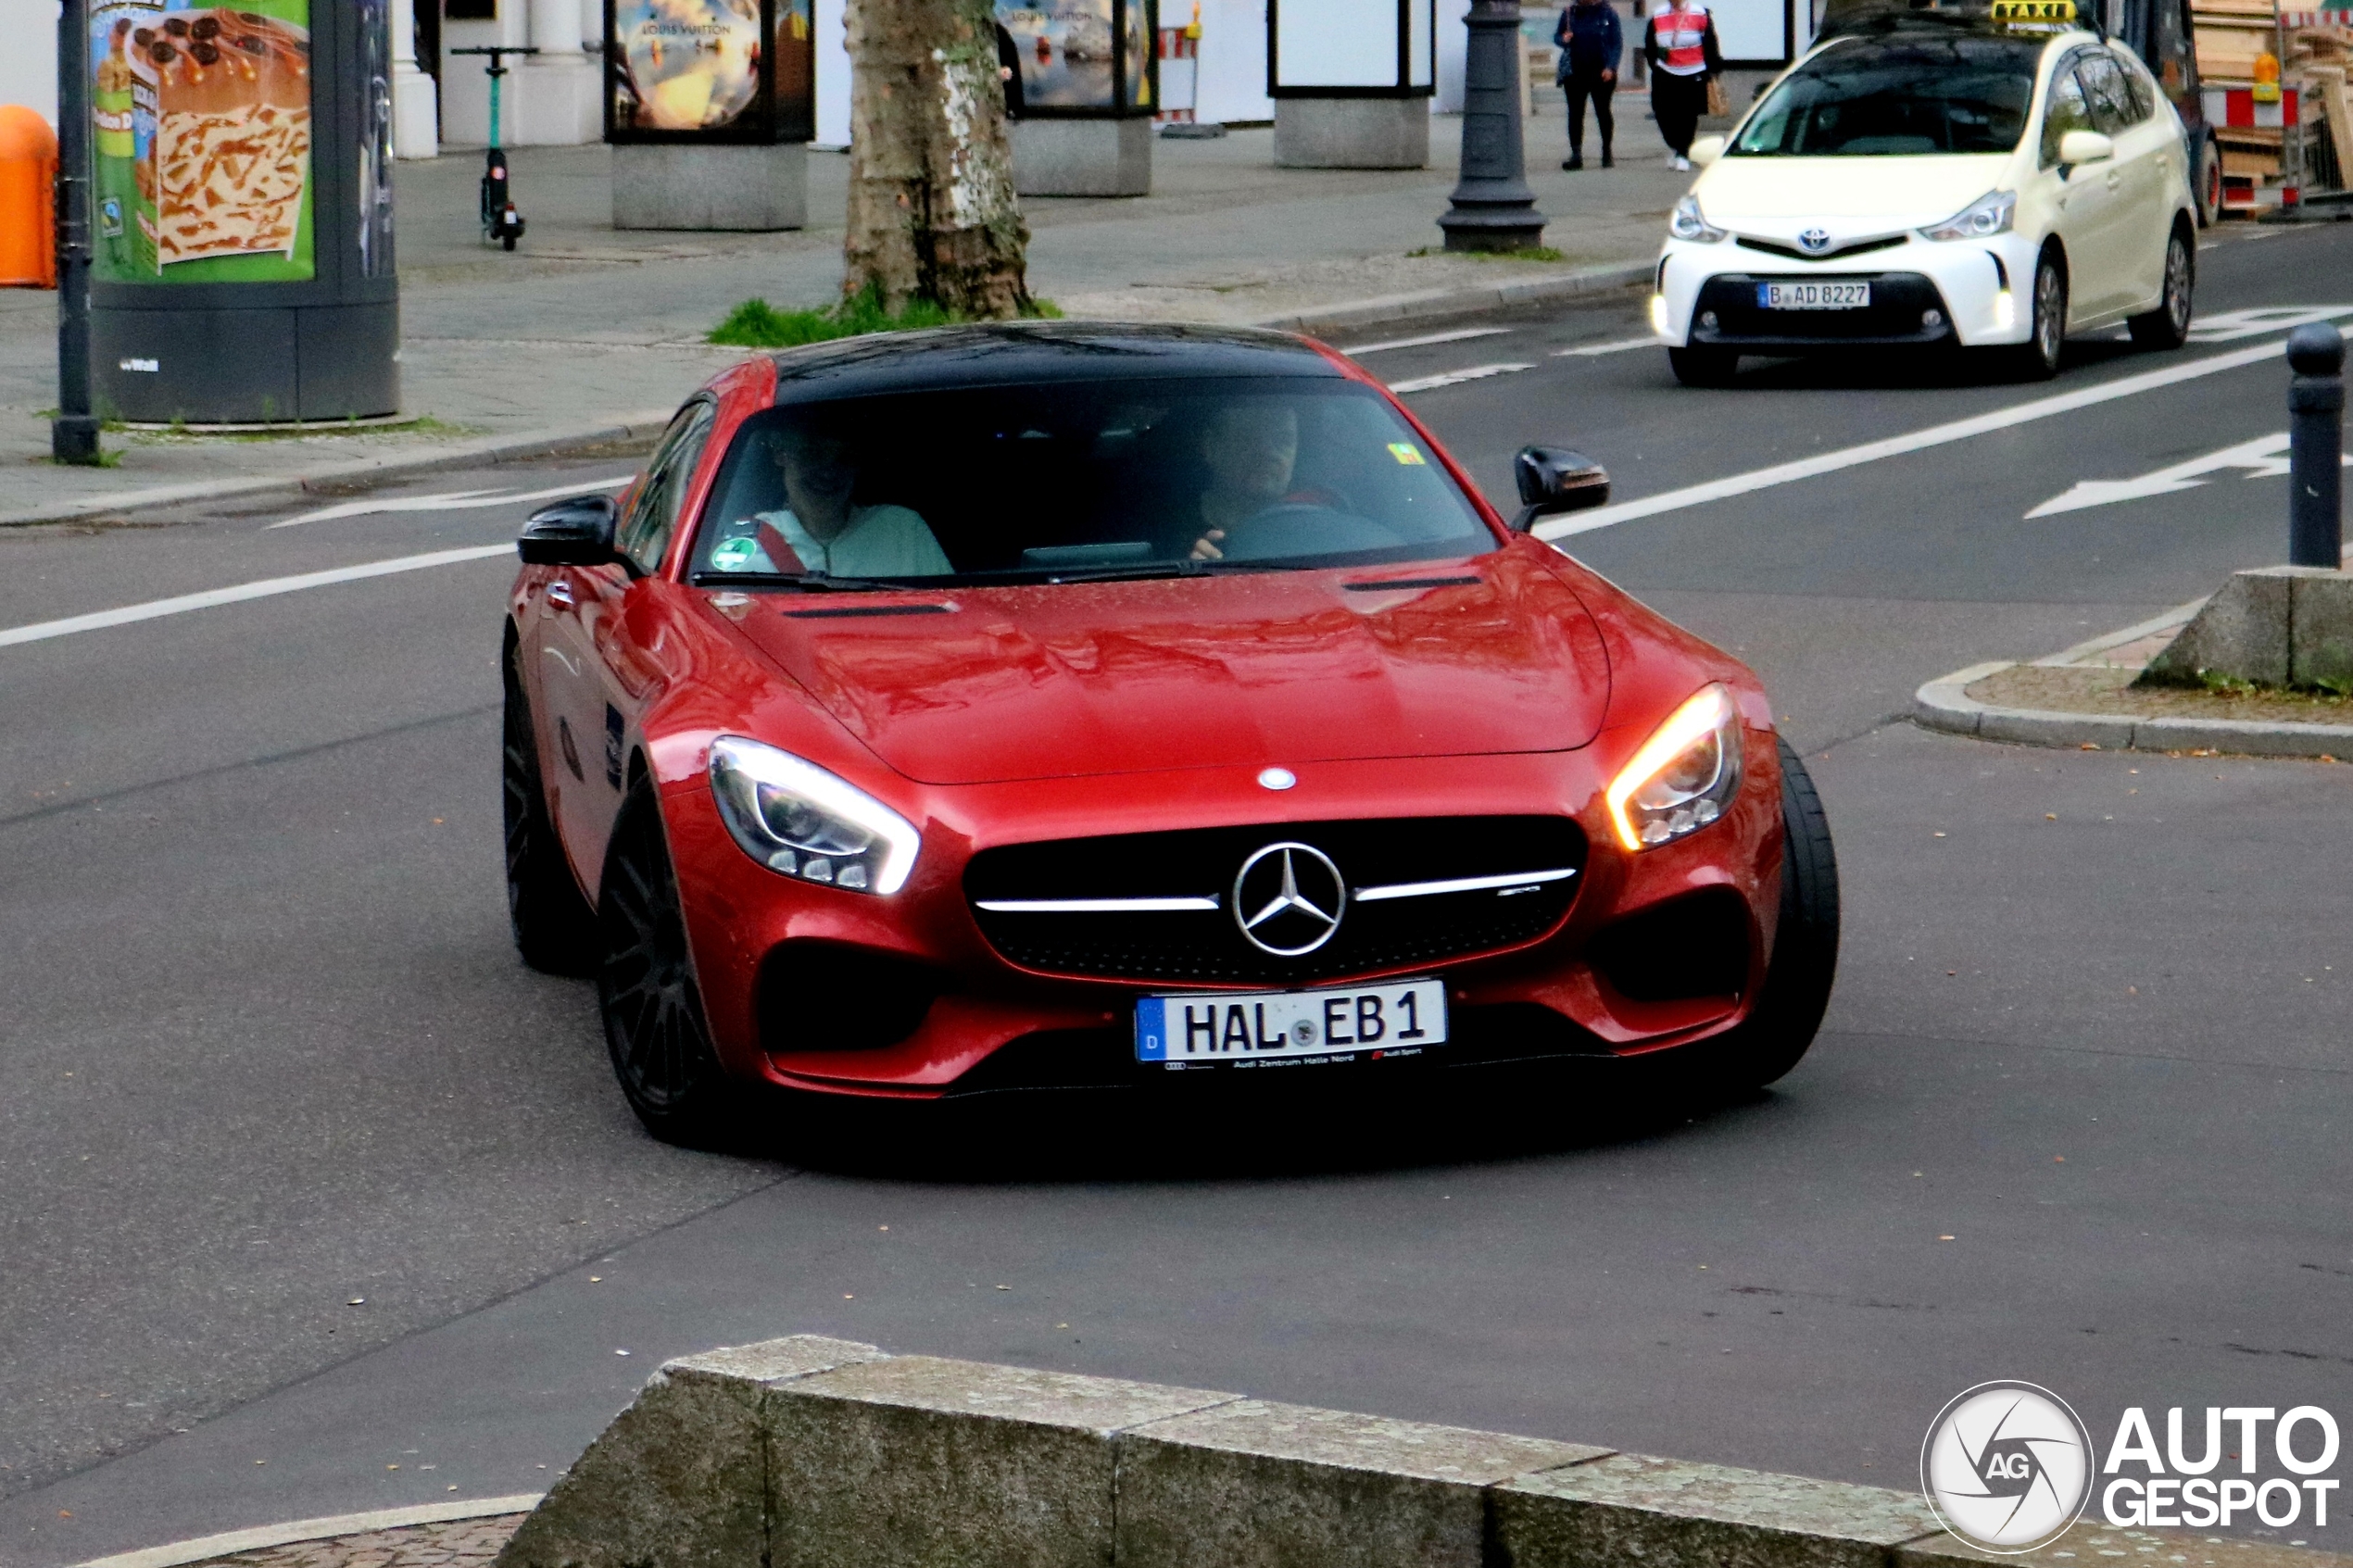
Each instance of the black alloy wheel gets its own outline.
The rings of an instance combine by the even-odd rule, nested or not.
[[[692,967],[685,923],[654,788],[641,778],[624,797],[607,856],[598,912],[601,954],[596,975],[600,1015],[616,1078],[631,1109],[649,1133],[662,1141],[691,1148],[712,1148],[728,1141],[737,1093],[719,1065]]]
[[[525,964],[545,972],[582,978],[593,971],[597,953],[595,915],[576,884],[549,817],[530,712],[517,667],[518,646],[510,636],[503,661],[503,806],[508,904],[513,940]]]
[[[1667,351],[1671,370],[1679,383],[1687,387],[1719,388],[1732,385],[1737,372],[1739,355],[1734,351],[1705,346],[1669,347]]]
[[[1785,738],[1779,740],[1785,845],[1778,923],[1773,950],[1751,1016],[1736,1031],[1706,1045],[1701,1065],[1706,1091],[1727,1097],[1749,1093],[1780,1078],[1795,1067],[1815,1040],[1833,985],[1840,936],[1840,896],[1834,847],[1818,795],[1795,750]]]
[[[2069,288],[2064,265],[2056,250],[2046,248],[2037,261],[2031,299],[2031,334],[2028,342],[2011,352],[2020,379],[2031,381],[2051,380],[2058,371],[2065,341]]]
[[[2128,325],[2133,342],[2141,349],[2163,351],[2178,349],[2185,344],[2193,314],[2195,270],[2193,243],[2184,224],[2178,220],[2168,241],[2164,268],[2163,291],[2157,308],[2130,320]]]

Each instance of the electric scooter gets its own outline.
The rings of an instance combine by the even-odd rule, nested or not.
[[[500,144],[500,80],[509,71],[502,59],[509,55],[535,55],[540,52],[536,47],[498,45],[448,49],[448,54],[488,56],[489,89],[489,139],[485,172],[480,185],[481,220],[484,244],[498,244],[510,253],[526,228],[511,198],[507,157]]]

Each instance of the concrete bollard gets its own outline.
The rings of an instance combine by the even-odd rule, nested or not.
[[[2287,338],[2286,354],[2293,374],[2290,385],[2290,564],[2337,570],[2342,566],[2342,519],[2341,510],[2345,342],[2337,329],[2322,322],[2299,327]]]

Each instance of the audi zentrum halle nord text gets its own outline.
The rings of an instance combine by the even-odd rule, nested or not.
[[[1172,1084],[1169,1073],[1225,1073],[1246,1097],[1275,1068],[1392,1081],[1517,1061],[1667,1054],[1710,1093],[1771,1081],[1806,1049],[1826,1003],[1836,947],[1836,870],[1819,807],[1752,672],[1524,532],[1536,518],[1604,499],[1607,476],[1573,452],[1530,446],[1516,460],[1524,509],[1506,521],[1415,418],[1352,362],[1309,341],[1258,332],[1063,323],[941,329],[795,349],[733,367],[686,403],[625,493],[547,507],[525,527],[504,643],[507,861],[514,936],[531,964],[594,975],[613,1065],[631,1108],[658,1137],[706,1140],[769,1087],[925,1099],[1015,1087]]]

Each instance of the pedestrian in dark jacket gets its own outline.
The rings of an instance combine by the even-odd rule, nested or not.
[[[1674,0],[1650,19],[1644,40],[1645,56],[1651,67],[1653,112],[1677,170],[1690,171],[1689,150],[1707,102],[1707,82],[1724,69],[1713,17],[1699,0]]]
[[[1614,167],[1613,94],[1623,53],[1623,36],[1619,17],[1608,0],[1575,0],[1560,13],[1554,42],[1561,51],[1555,77],[1567,98],[1569,155],[1561,167],[1571,171],[1583,168],[1582,144],[1586,104],[1591,100],[1599,133],[1602,167]]]

